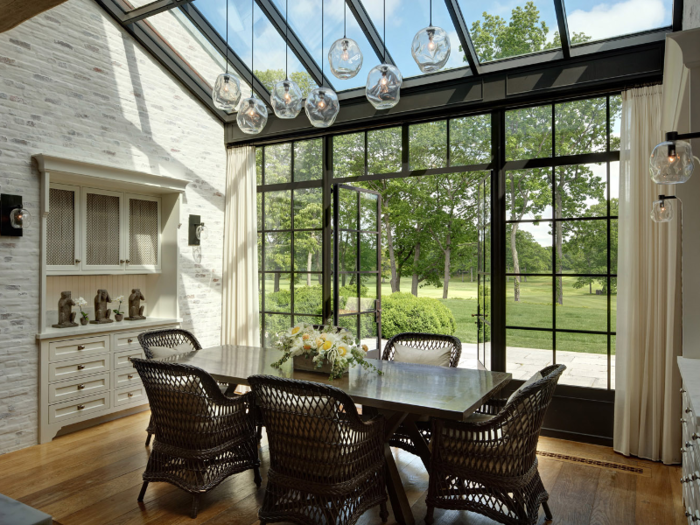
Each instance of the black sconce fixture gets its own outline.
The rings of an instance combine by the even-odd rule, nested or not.
[[[208,236],[208,231],[205,226],[205,225],[201,220],[201,215],[189,215],[188,244],[191,246],[200,246],[202,240],[206,240]]]
[[[17,195],[2,194],[0,197],[0,236],[7,236],[12,237],[23,236],[23,231],[28,227],[31,222],[31,215],[29,211],[23,208],[22,197]]]

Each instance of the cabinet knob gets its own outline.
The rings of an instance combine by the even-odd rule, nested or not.
[[[126,377],[130,380],[131,380],[133,379],[133,375],[131,374],[130,374]]]
[[[133,342],[133,339],[130,338],[126,341],[130,344]]]
[[[127,261],[123,260],[120,260],[119,263],[121,264],[123,264]]]
[[[79,364],[78,366],[77,364],[77,369],[80,370],[81,370],[85,369],[85,365],[81,364]]]
[[[79,350],[84,350],[85,348],[85,346],[83,345],[78,345],[77,348]]]
[[[685,447],[688,448],[692,448],[693,444],[689,441],[688,440],[685,444]]]
[[[81,390],[85,388],[85,384],[80,384],[77,386],[78,390]]]
[[[130,392],[127,394],[129,398],[133,397],[133,393]]]
[[[680,422],[682,423],[686,423],[686,419],[684,418],[680,418]]]
[[[680,450],[681,453],[685,453],[686,451],[685,447],[681,447]]]
[[[686,393],[686,391],[682,386],[680,389],[680,393]]]
[[[130,264],[130,260],[128,259],[124,262],[126,262],[126,264]]]
[[[685,413],[690,413],[691,411],[691,409],[690,408],[686,408],[685,411]]]
[[[85,407],[85,405],[81,405],[83,404],[77,406],[78,411],[79,410],[83,410]]]
[[[81,260],[79,259],[75,259],[75,264],[80,264],[81,262]]]

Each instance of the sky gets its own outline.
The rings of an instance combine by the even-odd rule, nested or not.
[[[672,0],[565,0],[570,32],[583,32],[597,40],[671,25]],[[410,53],[411,42],[416,32],[429,25],[429,0],[386,0],[386,37],[388,50],[405,78],[421,74]],[[327,59],[328,50],[334,41],[343,37],[344,0],[324,0],[324,42],[323,49],[324,67],[336,90],[340,91],[364,86],[370,69],[381,62],[370,46],[349,10],[347,12],[347,36],[357,41],[364,55],[363,67],[355,78],[344,81],[334,78],[329,71]],[[290,3],[289,24],[318,63],[321,62],[321,0],[272,0],[281,12],[285,14],[285,1]],[[284,40],[255,5],[255,69],[285,69],[285,51]],[[249,66],[251,61],[251,0],[229,0],[229,39],[232,47]],[[458,0],[468,26],[480,18],[484,10],[509,20],[513,8],[524,5],[526,0],[501,0],[486,2],[482,0]],[[452,50],[446,69],[464,66],[463,57],[459,50],[459,41],[443,0],[433,0],[433,24],[446,30],[451,40]],[[225,37],[226,21],[225,12],[226,0],[195,0],[194,5],[205,15],[220,34]],[[550,29],[550,40],[557,29],[553,0],[534,0],[543,20]],[[362,0],[377,30],[382,34],[384,30],[383,0]],[[289,55],[289,71],[303,71],[303,67],[291,51]]]

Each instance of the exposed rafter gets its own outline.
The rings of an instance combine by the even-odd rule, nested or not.
[[[459,6],[458,0],[445,0],[446,5],[464,52],[473,75],[477,75],[481,74],[481,69],[478,57],[469,33],[467,25]]]
[[[571,56],[571,44],[566,13],[564,2],[564,0],[554,0],[556,14],[561,44],[562,51],[565,59],[569,59]]]
[[[346,3],[352,12],[355,18],[370,44],[379,58],[384,58],[387,64],[396,65],[387,49],[385,53],[385,45],[379,33],[375,27],[369,15],[362,4],[361,0],[346,0]]]
[[[683,22],[684,0],[674,0],[673,7],[672,29],[674,32],[682,30]]]
[[[194,0],[159,0],[135,9],[125,14],[122,20],[123,24],[131,24],[165,11],[175,8],[193,1]]]
[[[322,72],[321,68],[305,47],[292,29],[286,25],[284,16],[280,12],[274,4],[272,0],[256,0],[257,4],[267,18],[283,38],[285,38],[285,32],[287,29],[287,34],[289,49],[294,53],[313,79],[319,86],[324,85],[333,89],[333,86],[328,76],[324,76],[325,84],[322,80]]]

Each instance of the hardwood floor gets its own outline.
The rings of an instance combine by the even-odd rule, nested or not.
[[[0,456],[0,492],[52,515],[56,523],[63,525],[192,524],[222,525],[226,524],[253,525],[265,490],[255,488],[252,471],[231,477],[202,498],[199,515],[196,520],[189,519],[190,497],[167,483],[150,484],[143,505],[135,501],[142,483],[141,476],[150,450],[144,446],[149,413],[145,412],[58,438],[51,442]],[[548,492],[555,525],[603,525],[650,524],[680,525],[686,523],[681,501],[680,468],[622,457],[608,448],[546,438],[540,438],[540,472]],[[397,462],[417,523],[423,524],[428,476],[419,458],[396,450]],[[476,514],[436,509],[435,525],[461,524],[490,525],[496,523]],[[361,525],[380,524],[377,508],[361,517]],[[263,447],[263,482],[267,464],[267,450]],[[579,458],[601,463],[597,465],[581,462]],[[539,523],[546,523],[541,512]],[[637,472],[622,470],[631,467]]]

